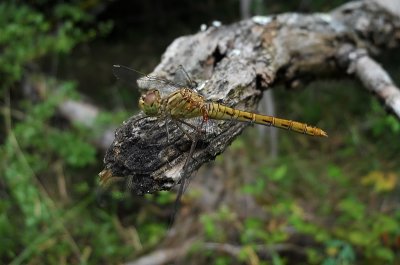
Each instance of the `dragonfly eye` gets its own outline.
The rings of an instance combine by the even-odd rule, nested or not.
[[[152,90],[154,91],[149,91],[145,94],[140,97],[139,103],[139,107],[148,115],[153,116],[158,114],[159,113],[160,101],[160,96],[157,90]]]
[[[155,93],[153,92],[155,91],[151,91],[147,93],[145,93],[147,94],[143,96],[144,103],[150,105],[154,103],[157,99],[157,97]]]

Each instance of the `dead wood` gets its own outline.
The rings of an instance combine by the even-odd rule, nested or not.
[[[383,1],[378,4],[373,1],[354,1],[346,4],[330,12],[307,15],[292,13],[262,17],[255,17],[230,25],[214,26],[193,35],[178,38],[168,48],[164,54],[161,61],[152,74],[165,76],[171,78],[179,65],[183,65],[192,77],[197,80],[207,80],[201,92],[208,100],[223,100],[224,104],[247,110],[255,110],[264,91],[278,84],[284,84],[292,90],[318,79],[347,77],[359,79],[366,88],[375,93],[396,116],[400,117],[400,92],[383,68],[372,59],[380,50],[398,47],[400,36],[400,10],[390,8],[391,1]],[[190,148],[191,141],[182,135],[180,130],[171,125],[169,143],[163,121],[156,121],[152,118],[138,119],[142,117],[139,113],[126,121],[116,132],[114,141],[108,150],[104,159],[105,169],[101,174],[102,179],[116,178],[124,181],[133,192],[139,194],[169,189],[180,180],[183,164]],[[249,124],[243,123],[220,122],[211,136],[207,135],[198,143],[188,170],[191,173],[221,153]]]

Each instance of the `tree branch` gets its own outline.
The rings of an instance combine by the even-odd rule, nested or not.
[[[194,239],[189,239],[181,244],[181,246],[174,248],[163,249],[157,250],[146,255],[134,261],[125,263],[125,265],[157,265],[166,264],[179,259],[185,256],[188,251],[193,244]]]
[[[94,105],[83,101],[69,100],[62,102],[58,107],[59,112],[66,118],[70,121],[79,123],[88,128],[93,128],[95,122],[98,117],[100,111],[101,110]],[[94,144],[99,148],[103,150],[107,150],[114,138],[114,134],[115,128],[111,127],[104,131],[97,137],[93,139]]]
[[[392,112],[396,117],[400,118],[400,91],[398,87],[396,87],[388,74],[375,60],[370,57],[364,49],[358,49],[350,45],[346,45],[338,52],[338,61],[347,66],[347,73],[355,75],[361,82],[365,88],[375,94],[381,102],[383,102],[388,111]]]
[[[375,92],[399,118],[399,91],[382,68],[367,55],[376,54],[380,49],[398,47],[400,36],[400,15],[395,12],[387,12],[386,5],[378,4],[373,1],[358,1],[348,3],[328,13],[323,14],[303,15],[294,13],[262,17],[256,17],[227,26],[213,27],[193,35],[178,38],[169,46],[153,74],[170,78],[179,65],[183,65],[190,74],[197,79],[207,80],[201,92],[208,100],[223,100],[225,104],[240,109],[255,110],[263,91],[277,84],[282,83],[293,89],[306,84],[313,80],[354,74],[369,89]],[[138,120],[142,113],[127,120],[116,132],[116,138],[104,157],[105,168],[100,175],[104,184],[115,178],[124,181],[133,192],[139,194],[160,190],[169,189],[180,180],[184,161],[188,154],[191,142],[176,126],[169,125],[169,143],[165,127],[165,121],[156,121],[152,118]],[[199,141],[188,169],[189,174],[196,170],[203,164],[213,159],[225,149],[249,124],[244,123],[218,122],[213,132]],[[358,56],[361,50],[365,51],[363,56]]]

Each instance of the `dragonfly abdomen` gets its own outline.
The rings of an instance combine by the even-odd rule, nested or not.
[[[327,134],[322,129],[315,127],[309,126],[306,124],[294,121],[278,118],[272,116],[262,115],[245,111],[235,109],[216,103],[207,103],[207,109],[209,118],[223,120],[234,120],[259,124],[263,125],[270,126],[293,131],[313,136],[323,136],[327,137]]]

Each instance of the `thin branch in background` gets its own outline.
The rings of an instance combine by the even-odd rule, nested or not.
[[[71,100],[66,100],[59,105],[58,109],[62,115],[70,121],[79,123],[88,128],[93,128],[98,117],[100,113],[100,109],[96,106],[92,104],[83,101]],[[97,137],[93,140],[96,146],[103,150],[107,150],[107,149],[113,141],[114,137],[115,127],[110,127],[105,130]]]
[[[185,241],[181,243],[181,246],[173,248],[160,249],[150,253],[134,261],[128,262],[123,265],[156,265],[169,264],[174,261],[176,261],[184,257],[189,250],[193,244],[194,238]]]
[[[274,128],[262,126],[257,126],[257,130],[260,136],[257,138],[258,144],[262,146],[267,135],[268,135],[270,150],[270,155],[272,159],[277,158],[278,148],[278,131]],[[257,0],[240,0],[241,8],[241,15],[242,19],[247,19],[254,15],[264,15],[260,11],[264,10],[265,1]],[[264,91],[262,99],[260,101],[258,108],[260,113],[264,113],[271,116],[276,116],[275,104],[274,100],[273,91],[269,89]],[[252,5],[254,10],[251,13]]]
[[[277,158],[279,146],[278,145],[278,141],[279,131],[274,128],[261,126],[256,126],[259,134],[258,140],[258,144],[262,146],[264,145],[265,136],[268,135],[270,151],[269,153],[271,158],[273,159]],[[269,89],[263,93],[263,98],[260,102],[259,106],[259,110],[261,113],[265,113],[271,116],[276,116],[275,103],[272,89]]]
[[[338,52],[337,56],[339,61],[346,70],[348,74],[354,74],[361,82],[366,89],[374,93],[379,100],[383,102],[386,108],[391,112],[400,120],[400,90],[393,82],[386,70],[382,68],[382,66],[369,56],[367,52],[363,49],[358,49],[350,45],[344,45]]]
[[[251,14],[251,8],[252,0],[240,0],[240,9],[241,17],[242,19],[246,19],[250,18]]]

